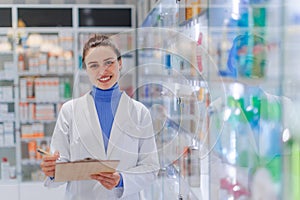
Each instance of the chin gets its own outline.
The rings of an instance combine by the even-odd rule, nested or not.
[[[97,87],[103,90],[105,90],[109,89],[114,85],[112,84],[97,84]]]

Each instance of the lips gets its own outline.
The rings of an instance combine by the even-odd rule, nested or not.
[[[111,80],[112,76],[103,76],[99,78],[98,81],[102,82],[100,83],[105,83]]]

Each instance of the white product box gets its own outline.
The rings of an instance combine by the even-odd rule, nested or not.
[[[3,123],[4,129],[4,133],[13,133],[14,131],[14,123],[12,122],[5,122]]]
[[[0,147],[3,146],[4,146],[4,135],[2,134],[0,134]]]
[[[14,68],[14,63],[12,62],[4,62],[4,77],[7,79],[13,79],[16,73],[15,66]]]
[[[4,136],[4,142],[5,146],[11,146],[15,144],[14,141],[14,134],[12,133],[5,133]]]
[[[4,145],[4,127],[2,123],[0,125],[0,147]]]
[[[21,78],[20,81],[20,89],[19,87],[20,91],[20,99],[22,100],[26,100],[27,98],[27,85],[26,87],[27,83],[27,79],[25,78]]]
[[[11,86],[2,86],[2,99],[7,100],[13,100],[13,87]]]
[[[4,127],[3,123],[0,123],[0,135],[3,135],[4,133]]]
[[[0,113],[4,114],[2,113],[8,113],[8,104],[0,104]]]

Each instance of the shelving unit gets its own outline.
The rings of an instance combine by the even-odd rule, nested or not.
[[[20,172],[22,181],[42,181],[44,177],[40,169],[41,156],[36,151],[37,148],[49,149],[50,141],[51,137],[60,108],[64,102],[72,98],[73,92],[74,72],[76,68],[74,53],[74,36],[72,23],[66,27],[58,28],[56,23],[44,25],[47,27],[37,28],[38,24],[33,24],[38,22],[31,21],[27,17],[26,12],[32,11],[38,16],[41,9],[43,12],[46,7],[33,6],[33,8],[26,7],[15,7],[19,21],[22,20],[27,27],[23,27],[20,21],[16,30],[18,37],[15,41],[18,41],[16,55],[17,53],[18,81],[19,85],[18,89],[19,95],[18,104],[20,132],[20,152]],[[72,7],[57,7],[51,12],[60,11],[64,9],[72,11]]]
[[[152,192],[148,199],[206,199],[205,192],[201,191],[201,188],[208,184],[203,175],[208,172],[204,165],[200,166],[200,161],[202,156],[207,127],[207,103],[209,102],[208,87],[206,80],[205,68],[202,69],[196,59],[196,47],[205,59],[205,49],[202,47],[197,48],[197,43],[194,39],[191,31],[186,29],[185,26],[189,27],[194,23],[194,19],[201,20],[205,20],[205,13],[199,12],[186,21],[184,12],[185,8],[184,1],[163,0],[157,2],[149,12],[142,24],[141,28],[138,32],[138,58],[139,62],[138,71],[138,100],[145,104],[150,110],[152,114],[161,167],[159,178],[152,188]]]
[[[16,118],[16,108],[17,110],[16,101],[17,96],[16,94],[17,88],[15,87],[17,84],[17,78],[15,77],[16,69],[14,65],[15,60],[14,53],[15,47],[13,42],[13,38],[14,34],[11,27],[12,25],[11,19],[1,23],[0,28],[0,44],[1,48],[0,55],[0,116],[0,153],[1,161],[2,163],[2,158],[6,157],[12,166],[16,167],[17,161],[17,150],[18,152],[17,141],[18,133],[15,132],[15,128],[18,126],[18,122]],[[2,15],[3,19],[11,17],[11,13],[9,8],[5,7],[1,7],[0,10],[3,14]],[[13,179],[9,182],[14,183],[15,178],[16,174],[11,167],[12,171],[10,175],[11,179]],[[0,184],[3,182],[1,180]]]
[[[290,199],[284,192],[289,189],[283,187],[289,175],[280,175],[285,167],[283,163],[283,149],[285,145],[281,138],[283,131],[289,129],[283,121],[284,109],[282,96],[288,88],[282,88],[285,83],[284,73],[296,71],[284,65],[287,63],[284,44],[290,39],[300,41],[291,35],[291,28],[294,34],[297,29],[291,27],[290,31],[285,31],[285,15],[289,9],[280,1],[275,0],[267,1],[221,1],[217,0],[207,1],[185,1],[161,0],[149,11],[144,20],[138,33],[140,49],[138,56],[139,64],[139,72],[140,100],[150,108],[156,106],[159,111],[158,125],[159,129],[157,136],[159,146],[166,151],[160,151],[161,164],[177,170],[176,174],[167,170],[160,177],[159,187],[163,187],[162,196],[158,199],[170,199],[169,193],[175,193],[174,199],[228,199],[257,197],[262,194],[272,196],[261,196],[262,199]],[[201,160],[200,174],[201,184],[195,187],[190,183],[189,174],[185,174],[188,165],[180,164],[185,158],[184,147],[192,146],[191,140],[188,136],[192,132],[197,138],[201,148],[198,155]],[[203,97],[196,105],[201,108],[190,117],[190,111],[177,109],[176,103],[183,95],[180,91],[188,92],[187,88],[202,88]],[[172,118],[179,125],[178,115],[187,121],[194,121],[202,126],[200,133],[191,126],[180,125],[184,130],[177,129],[164,133],[169,128],[164,115]],[[259,181],[268,181],[268,187],[265,194],[260,193],[257,186]],[[166,189],[166,182],[171,176],[176,185],[171,191]],[[178,141],[176,149],[170,149],[170,141]],[[181,131],[189,140],[179,139]],[[262,180],[259,173],[270,178]],[[167,89],[171,90],[172,95],[165,95]],[[171,156],[175,153],[181,152],[180,156]],[[178,84],[177,90],[171,87]],[[297,4],[290,1],[286,4]],[[272,128],[275,123],[277,128]],[[290,61],[294,59],[288,56]],[[199,94],[199,90],[194,93]]]

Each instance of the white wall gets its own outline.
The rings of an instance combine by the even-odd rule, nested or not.
[[[0,194],[1,200],[54,200],[63,200],[64,198],[65,186],[62,186],[58,188],[51,188],[51,189],[44,187],[42,182],[36,182],[30,183],[30,182],[18,184],[19,183],[15,182],[13,183],[0,183]]]

